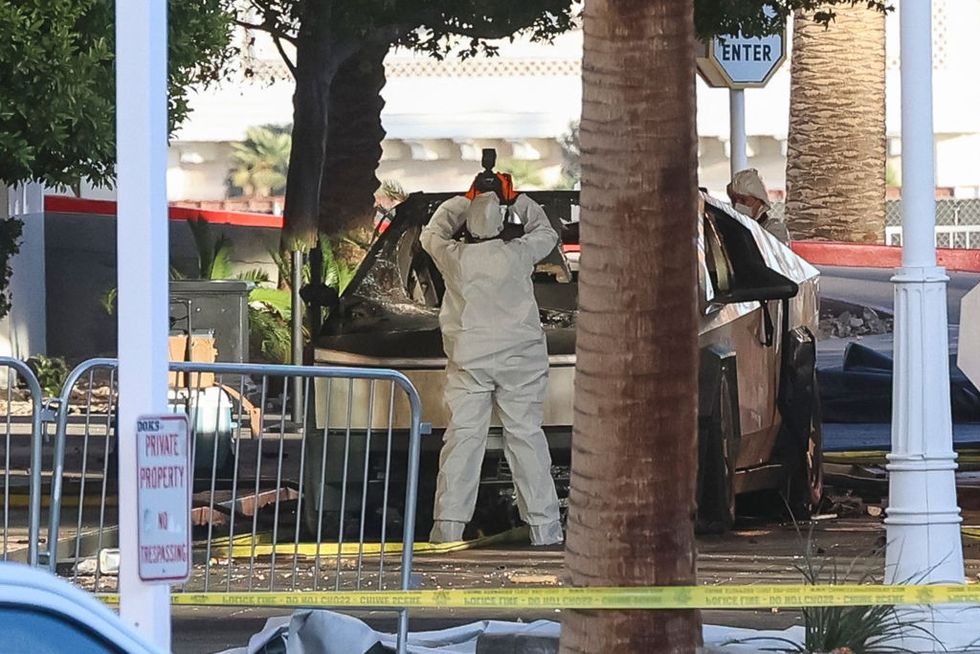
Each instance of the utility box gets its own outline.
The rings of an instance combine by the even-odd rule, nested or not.
[[[172,333],[178,332],[196,338],[199,334],[210,332],[214,338],[214,346],[217,351],[215,360],[219,362],[244,363],[249,361],[248,295],[253,286],[251,282],[232,280],[181,280],[170,282],[170,325]]]

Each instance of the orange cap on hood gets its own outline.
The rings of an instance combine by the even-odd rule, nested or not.
[[[494,173],[500,182],[503,195],[500,199],[502,204],[511,204],[517,197],[519,193],[514,190],[511,174],[498,172]],[[476,190],[475,181],[465,195],[466,198],[472,200],[481,193]]]

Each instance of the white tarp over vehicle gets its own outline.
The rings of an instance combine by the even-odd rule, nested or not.
[[[228,650],[221,654],[376,654],[395,650],[395,635],[376,631],[357,618],[326,610],[299,610],[289,617],[269,618],[264,630],[251,638],[247,647]],[[522,623],[487,620],[436,631],[409,633],[408,654],[476,654],[478,639],[482,636],[518,635],[553,640],[560,636],[560,623],[546,620]],[[793,645],[803,642],[803,627],[796,626],[780,631],[759,631],[734,627],[704,625],[703,632],[705,654],[754,654],[760,651],[795,651]]]

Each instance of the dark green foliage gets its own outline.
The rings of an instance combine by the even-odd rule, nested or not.
[[[250,351],[252,359],[268,363],[280,363],[289,362],[291,358],[291,333],[288,321],[275,311],[265,308],[256,308],[254,300],[249,307]]]
[[[548,41],[577,25],[580,4],[571,0],[319,0],[315,3],[298,0],[250,0],[243,4],[225,0],[241,25],[270,33],[298,84],[294,100],[294,133],[286,192],[284,247],[306,251],[313,245],[318,231],[338,231],[348,215],[359,216],[366,200],[379,186],[372,166],[365,164],[365,143],[372,143],[380,160],[380,142],[384,135],[377,120],[358,120],[365,115],[357,112],[343,121],[342,111],[331,110],[333,95],[332,84],[345,63],[365,52],[399,45],[440,58],[455,50],[462,57],[496,54],[495,40],[526,35],[537,41]],[[697,30],[701,37],[742,31],[748,35],[770,33],[784,25],[787,17],[797,9],[813,11],[813,19],[827,25],[834,19],[834,6],[862,3],[880,11],[888,8],[883,0],[693,0]],[[355,156],[362,165],[337,189],[321,183],[329,161],[351,160]],[[295,46],[296,62],[289,57],[284,42]],[[565,175],[564,184],[574,184],[574,176]],[[769,16],[762,9],[768,4],[775,10]],[[345,194],[343,189],[357,189],[356,193]],[[331,124],[336,117],[344,125]],[[321,204],[321,191],[328,196]],[[371,104],[360,98],[364,108]]]
[[[248,128],[245,142],[231,144],[235,151],[232,158],[233,166],[229,173],[229,185],[235,190],[243,195],[265,197],[272,195],[281,195],[285,189],[291,140],[291,126],[273,125],[264,125]]]
[[[576,13],[570,0],[417,0],[321,0],[330,19],[331,32],[343,40],[352,41],[357,47],[362,42],[379,39],[384,43],[404,46],[439,57],[446,56],[453,45],[464,42],[464,56],[496,51],[486,40],[508,38],[520,32],[526,33],[538,40],[548,40],[572,27]],[[294,41],[297,37],[304,19],[303,4],[300,0],[250,0],[246,12],[238,4],[241,23],[270,33],[279,40]],[[236,4],[229,2],[229,8],[234,9]]]
[[[818,607],[802,608],[805,630],[805,640],[802,648],[791,649],[802,653],[828,652],[845,648],[856,654],[875,654],[910,653],[913,651],[894,645],[901,636],[908,635],[929,640],[935,640],[929,632],[917,625],[893,606],[870,606]],[[843,570],[836,560],[818,560],[815,554],[813,540],[808,538],[803,564],[797,567],[807,585],[870,584],[881,584],[879,580],[869,574],[855,575],[853,569],[860,560],[856,559]],[[860,558],[882,559],[880,550],[875,550],[870,556]]]
[[[71,186],[84,177],[97,184],[111,184],[115,156],[114,9],[113,0],[19,0],[15,2],[0,2],[0,182],[42,181],[49,184]],[[193,84],[203,84],[218,77],[229,54],[231,20],[220,0],[171,0],[169,4],[169,114],[171,129],[180,123],[188,113],[187,88]]]
[[[889,0],[694,0],[696,33],[702,38],[718,35],[742,33],[747,36],[759,36],[773,33],[783,29],[789,17],[797,10],[802,10],[811,14],[813,20],[824,25],[832,23],[835,17],[834,7],[840,6],[866,5],[870,10],[891,11],[893,3]],[[773,10],[768,16],[763,10],[767,5]]]
[[[12,299],[7,289],[12,272],[10,264],[11,258],[19,252],[23,224],[18,218],[8,218],[0,221],[0,318],[5,317],[10,312]]]
[[[804,623],[804,640],[802,644],[778,638],[747,638],[736,642],[750,644],[759,640],[775,640],[784,642],[783,646],[759,649],[763,651],[799,654],[821,654],[838,651],[848,651],[854,654],[910,654],[914,651],[896,644],[904,636],[932,644],[939,644],[935,636],[916,622],[915,615],[888,605],[872,606],[809,607],[801,609]],[[859,566],[867,566],[869,560],[878,563],[872,568],[883,569],[883,549],[876,548],[864,555],[856,557],[847,565],[843,565],[834,557],[821,556],[814,540],[812,527],[805,539],[797,526],[803,551],[801,564],[795,566],[805,584],[826,587],[836,585],[878,585],[882,582],[871,573],[858,571]],[[920,577],[899,582],[913,584],[924,582]]]
[[[42,355],[34,355],[25,362],[34,373],[45,396],[50,398],[59,396],[69,373],[69,369],[64,359],[57,357],[49,357]]]
[[[497,49],[486,40],[509,38],[521,33],[530,35],[533,39],[547,41],[575,26],[579,4],[569,0],[335,0],[326,1],[332,8],[332,25],[335,31],[354,40],[367,40],[381,33],[389,44],[403,46],[441,58],[447,54],[453,45],[463,44],[462,57],[481,53],[493,54]],[[812,14],[813,20],[825,25],[834,21],[836,6],[866,5],[871,10],[888,11],[893,8],[892,0],[694,0],[696,32],[702,37],[741,32],[750,36],[767,34],[781,29],[794,11],[803,10]],[[249,0],[249,11],[260,18],[254,21],[241,16],[241,22],[257,29],[267,31],[280,40],[294,41],[303,20],[301,0]],[[772,7],[771,15],[764,14],[763,7]]]

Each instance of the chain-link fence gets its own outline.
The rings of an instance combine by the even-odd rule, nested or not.
[[[936,199],[936,246],[942,248],[980,248],[980,199]],[[887,245],[901,246],[902,199],[886,200],[886,227],[883,239]],[[785,203],[781,202],[774,202],[770,211],[772,216],[779,219],[785,219]]]

